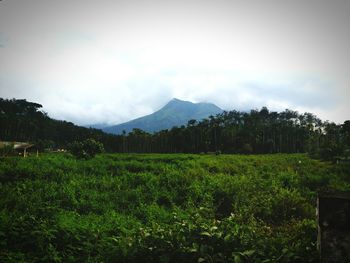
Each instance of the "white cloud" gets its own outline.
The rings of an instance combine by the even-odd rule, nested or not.
[[[275,110],[282,110],[287,107],[301,111],[311,111],[323,118],[340,122],[349,118],[349,83],[347,70],[350,66],[350,19],[348,15],[350,5],[340,1],[324,2],[269,1],[71,1],[50,1],[36,0],[26,1],[12,0],[0,2],[0,96],[22,98],[42,103],[49,115],[59,119],[66,119],[80,124],[99,123],[118,123],[147,114],[158,109],[173,97],[194,101],[208,101],[226,109],[248,109],[268,106]]]

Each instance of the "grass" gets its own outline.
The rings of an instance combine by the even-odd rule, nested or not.
[[[313,160],[302,154],[248,155],[224,155],[144,154],[104,154],[87,161],[77,160],[68,154],[48,154],[38,157],[21,158],[13,157],[0,159],[0,262],[241,262],[317,262],[316,240],[317,232],[315,213],[317,192],[331,189],[350,190],[349,167]]]

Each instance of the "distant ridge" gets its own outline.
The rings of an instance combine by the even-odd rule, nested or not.
[[[102,130],[108,133],[117,134],[122,134],[124,130],[127,133],[131,132],[134,128],[137,128],[149,132],[156,132],[165,129],[170,129],[175,126],[179,126],[187,124],[190,119],[201,120],[210,116],[211,115],[216,116],[214,115],[218,114],[224,111],[217,106],[211,103],[194,103],[187,101],[180,100],[175,98],[170,100],[166,105],[159,110],[151,114],[117,125],[105,127]]]

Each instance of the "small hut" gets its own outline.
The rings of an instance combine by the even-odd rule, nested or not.
[[[23,157],[27,157],[27,149],[31,148],[35,145],[33,144],[32,144],[25,142],[15,142],[14,145],[14,150],[22,152],[23,150]]]

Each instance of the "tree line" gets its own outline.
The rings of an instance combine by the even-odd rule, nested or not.
[[[350,156],[350,121],[346,120],[342,125],[327,121],[323,121],[313,114],[309,113],[300,113],[287,109],[281,112],[271,111],[265,107],[248,112],[236,111],[226,111],[220,114],[199,121],[190,119],[186,125],[150,134],[137,128],[128,134],[117,135],[107,134],[100,130],[77,126],[70,122],[56,120],[49,118],[47,114],[39,109],[43,106],[36,103],[13,99],[12,100],[0,99],[0,140],[32,141],[45,148],[49,145],[57,147],[65,147],[70,143],[91,138],[102,143],[106,151],[110,152],[163,153],[205,153],[212,152],[254,154],[271,153],[307,153],[327,159],[337,156]]]
[[[253,154],[274,153],[307,153],[328,159],[335,156],[350,155],[350,121],[345,121],[342,125],[327,121],[324,122],[313,114],[309,113],[300,114],[296,111],[286,110],[282,112],[269,111],[265,106],[260,110],[253,110],[249,112],[229,111],[199,121],[193,120],[188,121],[187,126],[175,127],[152,134],[136,129],[127,135],[121,136],[122,143],[117,151],[124,152],[138,152],[203,153],[212,152]]]
[[[118,139],[115,136],[105,133],[100,130],[96,129],[87,128],[75,125],[70,122],[52,119],[46,113],[41,110],[42,106],[37,103],[29,102],[23,99],[4,99],[0,98],[0,141],[26,141],[33,142],[41,150],[47,149],[64,148],[69,144],[76,141],[79,142],[90,138],[102,142],[107,151],[114,151],[118,148],[114,147],[118,143]]]

